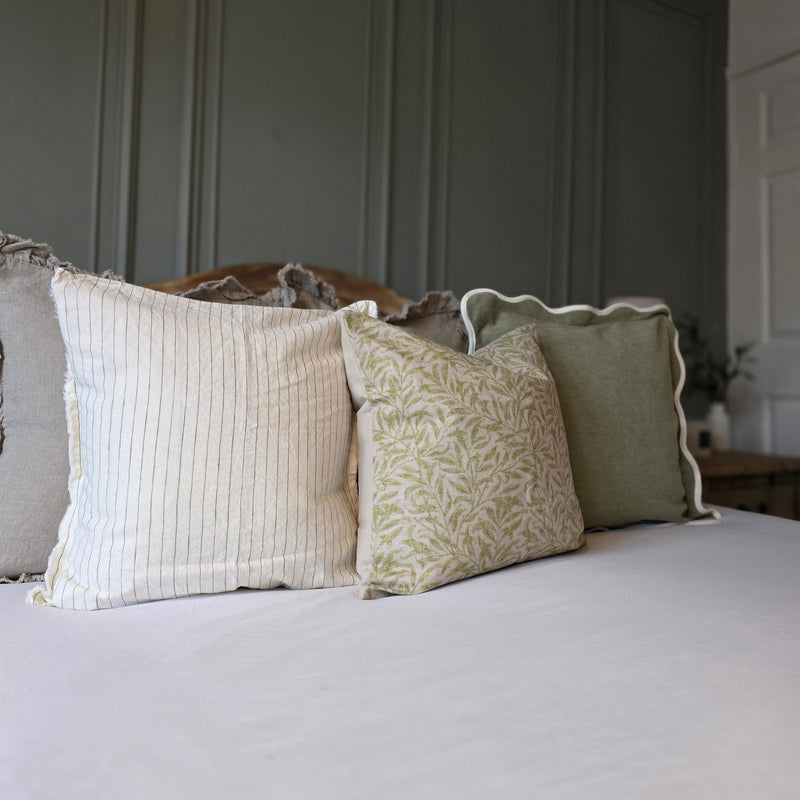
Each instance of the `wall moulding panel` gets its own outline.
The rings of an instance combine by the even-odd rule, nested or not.
[[[391,224],[391,172],[393,153],[393,139],[392,120],[395,104],[394,96],[396,84],[396,0],[368,0],[366,10],[366,40],[364,46],[366,58],[363,71],[362,148],[359,220],[359,245],[357,263],[352,271],[382,283],[389,283],[389,244]]]
[[[95,232],[97,181],[99,100],[105,54],[117,44],[106,33],[105,4],[91,0],[71,2],[4,0],[0,17],[3,36],[3,65],[0,71],[0,93],[2,109],[0,136],[0,230],[53,244],[56,252],[78,264],[91,266],[96,258]]]
[[[452,0],[439,0],[431,5],[432,12],[429,16],[428,42],[425,99],[425,144],[427,181],[423,184],[425,193],[423,207],[421,238],[422,242],[423,268],[422,275],[424,288],[448,286],[449,186],[449,175],[451,151],[454,10]]]
[[[407,297],[446,287],[458,293],[486,284],[507,294],[536,293],[549,303],[602,302],[608,294],[659,294],[680,310],[711,314],[724,329],[724,45],[727,5],[721,0],[504,0],[297,0],[118,0],[8,1],[30,39],[17,44],[34,52],[48,15],[67,8],[92,20],[90,34],[71,33],[68,60],[79,103],[62,110],[62,124],[90,131],[65,142],[60,158],[82,196],[63,231],[51,212],[15,202],[13,187],[0,187],[0,209],[26,208],[26,233],[55,241],[59,253],[96,269],[112,268],[143,284],[234,263],[291,260],[343,269],[387,283]],[[794,95],[778,93],[771,99],[770,136],[781,137],[795,123]],[[38,175],[37,156],[54,171],[44,143],[25,149],[25,129],[10,123],[11,151],[25,156],[29,175]],[[27,94],[47,93],[47,75],[33,71],[19,77]]]
[[[769,399],[769,438],[771,451],[779,454],[788,453],[800,453],[800,395],[772,395]]]
[[[768,329],[770,338],[785,336],[800,337],[800,317],[796,303],[800,297],[800,274],[797,263],[797,255],[800,250],[800,235],[797,224],[797,213],[800,208],[800,160],[798,165],[783,172],[770,175],[765,181],[764,190],[766,206],[764,210],[767,228],[765,232],[767,256],[765,276],[768,286]]]
[[[784,139],[792,139],[800,129],[800,82],[792,82],[770,89],[762,94],[762,140],[763,146],[768,147]]]
[[[217,265],[218,189],[221,87],[221,73],[223,61],[223,0],[190,0],[187,4],[184,83],[183,90],[180,173],[178,195],[178,218],[176,248],[176,273],[182,275],[212,269]]]
[[[434,277],[459,294],[474,286],[488,283],[507,294],[534,292],[553,300],[555,283],[562,287],[569,281],[556,271],[564,265],[563,249],[567,241],[571,183],[565,176],[565,166],[572,160],[572,3],[507,3],[502,14],[493,13],[489,4],[478,2],[453,2],[451,26],[443,31],[443,54],[450,53],[439,85],[449,88],[437,101],[448,105],[433,118],[443,121],[434,138],[446,164],[446,176],[439,173],[437,218],[432,230],[432,243],[445,241],[447,250],[431,253]],[[446,178],[445,202],[440,185]]]
[[[609,296],[645,294],[662,297],[675,308],[689,311],[709,321],[709,327],[718,330],[720,347],[725,327],[724,236],[725,179],[724,50],[724,17],[720,4],[621,0],[606,2],[602,133],[603,149],[600,199],[602,220],[599,230],[597,300],[604,303]]]
[[[570,290],[575,276],[570,275],[574,238],[573,201],[576,152],[577,84],[577,30],[578,18],[575,0],[555,4],[558,45],[554,52],[554,75],[556,88],[552,98],[551,212],[547,296],[553,304],[562,305],[569,302]]]
[[[143,0],[124,0],[120,2],[105,0],[102,5],[103,10],[98,57],[101,69],[97,95],[94,191],[90,224],[91,249],[89,267],[94,270],[110,269],[129,280],[135,280],[135,241],[138,182],[140,90],[143,41],[142,33],[144,8]]]

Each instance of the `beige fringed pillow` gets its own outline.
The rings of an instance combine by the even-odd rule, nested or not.
[[[358,562],[361,598],[369,599],[389,594],[411,594],[507,565],[574,549],[583,542],[583,523],[573,487],[565,434],[554,384],[530,326],[514,331],[487,348],[476,359],[362,315],[344,314],[343,342],[349,385],[358,412],[359,506]]]
[[[206,303],[58,270],[51,286],[67,353],[68,373],[65,389],[70,430],[70,501],[46,575],[46,587],[32,592],[32,602],[76,609],[97,609],[201,593],[282,586],[306,589],[355,584],[355,502],[347,478],[353,416],[341,348],[340,313]],[[362,306],[376,314],[373,303]]]

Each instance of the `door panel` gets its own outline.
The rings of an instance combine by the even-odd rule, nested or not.
[[[730,87],[731,173],[729,255],[729,327],[731,344],[757,340],[755,382],[740,381],[732,388],[731,405],[734,421],[734,445],[739,448],[800,455],[800,225],[800,55],[733,78]]]

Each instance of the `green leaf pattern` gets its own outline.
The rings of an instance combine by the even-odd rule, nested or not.
[[[362,572],[361,597],[418,593],[449,582],[519,562],[574,549],[583,542],[581,514],[573,487],[566,440],[554,382],[536,341],[534,324],[517,329],[469,357],[361,315],[347,314],[344,320],[360,371],[366,400],[359,412],[359,423],[366,422],[373,438],[372,485],[360,488],[372,494],[372,518],[366,531],[362,521],[359,536],[369,536],[369,554]]]

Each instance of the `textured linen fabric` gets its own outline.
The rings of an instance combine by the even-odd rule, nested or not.
[[[462,300],[462,311],[469,334],[472,352],[521,325],[536,323],[540,345],[556,383],[566,431],[575,486],[587,528],[620,526],[643,521],[687,521],[712,516],[701,503],[701,481],[698,468],[686,445],[686,424],[679,397],[684,379],[684,366],[677,344],[677,335],[666,305],[643,310],[620,304],[600,311],[584,305],[551,310],[534,296],[507,298],[489,289],[469,291]]]
[[[56,258],[49,246],[0,232],[0,577],[7,578],[27,573],[42,573],[46,568],[48,556],[56,542],[59,523],[68,505],[67,479],[69,472],[66,425],[63,396],[65,351],[50,293],[50,285],[55,269],[65,267],[76,272],[76,268]]]
[[[413,596],[358,603],[356,587],[303,592],[245,591],[135,606],[105,615],[50,614],[24,604],[24,586],[0,586],[0,617],[7,646],[0,650],[0,783],[5,797],[43,800],[58,797],[166,800],[265,797],[337,800],[462,800],[636,800],[796,800],[800,795],[800,628],[800,524],[760,515],[728,511],[718,526],[673,526],[593,534],[579,551],[514,566]]]
[[[444,292],[428,292],[421,301],[407,304],[401,314],[387,316],[382,319],[387,322],[460,352],[466,353],[468,348],[466,329],[461,318],[460,301],[449,291]]]
[[[222,279],[203,282],[197,286],[186,291],[175,293],[179,296],[209,302],[250,305],[269,307],[292,307],[294,296],[284,297],[284,291],[279,287],[269,291],[260,296],[255,294],[246,287],[234,276],[229,275]]]
[[[228,275],[221,279],[206,281],[191,289],[176,294],[181,296],[205,301],[273,307],[338,310],[340,306],[333,287],[324,281],[316,278],[312,272],[298,264],[288,264],[281,268],[277,275],[279,285],[260,295],[253,292],[245,286],[234,275]]]
[[[45,588],[32,591],[32,602],[79,609],[98,609],[184,595],[228,591],[241,586],[314,588],[355,583],[355,508],[346,478],[353,422],[341,350],[340,316],[335,313],[206,303],[57,270],[51,286],[67,354],[68,372],[65,391],[70,432],[70,504],[49,562]]]
[[[518,562],[575,549],[583,542],[581,517],[571,478],[566,440],[553,382],[536,343],[534,326],[527,326],[500,339],[476,359],[362,315],[346,314],[343,323],[343,342],[349,385],[358,412],[359,506],[358,566],[361,598],[370,599],[388,594],[411,594]]]

